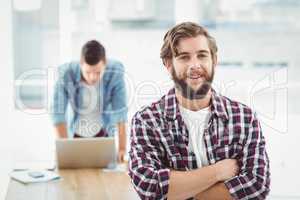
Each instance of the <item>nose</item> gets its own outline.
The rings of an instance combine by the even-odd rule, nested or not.
[[[189,68],[194,69],[200,68],[201,64],[200,66],[200,62],[197,56],[197,55],[193,56],[192,57],[189,64]]]
[[[96,74],[91,74],[91,78],[90,76],[92,82],[97,82],[98,80],[98,74],[94,73]]]

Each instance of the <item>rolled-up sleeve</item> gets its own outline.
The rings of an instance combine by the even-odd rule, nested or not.
[[[110,115],[111,123],[114,124],[121,122],[127,122],[127,112],[128,114],[127,99],[126,86],[124,78],[124,68],[122,64],[118,62],[118,67],[117,67],[111,71],[114,75],[113,74],[114,80],[114,86],[112,89],[112,98],[111,96],[112,102],[112,109]]]
[[[68,98],[68,94],[66,89],[64,85],[65,85],[63,79],[63,75],[60,74],[60,75],[57,81],[55,82],[53,91],[53,95],[51,101],[51,117],[54,125],[66,122],[66,118],[65,115],[67,106]]]
[[[269,161],[265,146],[265,142],[259,122],[255,115],[253,115],[250,125],[246,134],[246,136],[243,149],[241,153],[240,162],[240,174],[226,181],[225,184],[234,199],[240,200],[253,199],[265,199],[270,190],[270,180]]]
[[[129,153],[130,157],[129,162],[129,176],[131,177],[131,181],[135,189],[139,195],[141,199],[166,199],[168,191],[170,174],[170,169],[164,167],[161,161],[162,159],[162,155],[161,150],[158,143],[159,138],[156,138],[155,130],[149,127],[139,119],[138,114],[133,117],[131,128],[131,148]]]

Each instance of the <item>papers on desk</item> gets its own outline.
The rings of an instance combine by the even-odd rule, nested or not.
[[[60,176],[56,173],[52,171],[44,170],[25,170],[21,171],[14,171],[10,173],[10,177],[15,180],[25,184],[31,183],[48,182],[48,181],[60,179]]]
[[[13,164],[13,170],[16,171],[31,170],[55,170],[56,166],[56,165],[55,161],[18,161]]]

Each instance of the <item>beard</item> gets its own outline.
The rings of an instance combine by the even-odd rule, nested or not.
[[[213,81],[214,75],[214,68],[213,66],[211,75],[209,75],[207,71],[204,69],[203,68],[203,73],[201,74],[204,80],[199,88],[195,90],[187,84],[187,80],[186,82],[188,75],[185,73],[183,77],[184,78],[179,78],[176,73],[174,67],[172,67],[171,71],[171,75],[173,80],[175,84],[175,88],[177,88],[180,92],[183,97],[190,100],[202,99],[206,96],[208,92],[211,88],[211,85]]]

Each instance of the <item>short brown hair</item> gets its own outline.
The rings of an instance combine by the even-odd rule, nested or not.
[[[194,37],[201,35],[205,36],[207,39],[210,50],[210,52],[213,58],[216,56],[217,52],[217,47],[215,39],[211,36],[205,28],[195,23],[191,22],[185,22],[177,25],[172,28],[165,34],[164,38],[163,45],[161,48],[160,56],[163,61],[164,65],[166,60],[170,59],[178,54],[177,46],[180,39]]]
[[[103,61],[105,62],[106,60],[105,49],[103,45],[99,42],[96,40],[91,40],[84,44],[83,48],[82,46],[81,55],[83,59],[87,64],[92,65],[96,65],[98,62]]]

